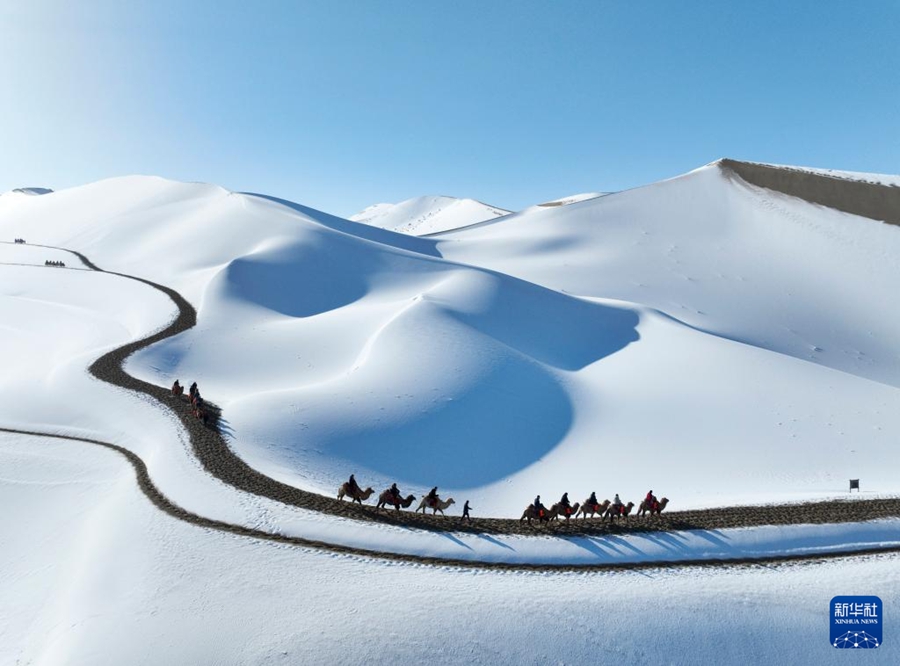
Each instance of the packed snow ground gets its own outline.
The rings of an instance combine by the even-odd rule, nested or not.
[[[829,601],[837,594],[879,594],[888,608],[900,589],[900,555],[877,556],[804,565],[757,566],[727,569],[647,570],[606,574],[541,574],[484,572],[380,562],[276,545],[195,528],[158,512],[137,489],[130,466],[117,454],[77,443],[6,436],[0,438],[0,499],[8,509],[0,513],[0,588],[0,664],[178,664],[357,663],[526,664],[845,664],[849,656],[829,646]],[[888,624],[882,647],[866,656],[870,663],[895,664],[900,658],[900,645]]]

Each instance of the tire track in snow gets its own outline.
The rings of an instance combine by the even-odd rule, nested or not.
[[[900,498],[846,501],[839,500],[790,505],[748,506],[673,512],[656,517],[632,518],[623,523],[598,520],[573,521],[531,526],[512,519],[476,519],[465,523],[458,517],[438,517],[351,504],[281,483],[250,467],[233,452],[218,429],[207,427],[191,415],[184,400],[173,402],[169,390],[132,377],[123,370],[124,361],[136,351],[190,329],[196,324],[196,310],[177,291],[143,278],[101,269],[79,252],[51,246],[38,246],[72,253],[90,269],[143,283],[166,294],[176,305],[178,314],[175,319],[155,333],[104,354],[89,367],[89,373],[102,381],[154,398],[177,417],[188,432],[193,452],[206,471],[217,479],[242,491],[286,504],[341,517],[439,532],[461,532],[479,534],[551,535],[558,536],[596,536],[680,530],[707,530],[768,525],[857,522],[879,518],[900,516]],[[812,560],[896,551],[900,548],[868,548],[847,552],[810,555],[796,554],[759,558],[716,559],[575,565],[500,563],[411,555],[363,549],[299,537],[287,536],[204,517],[186,510],[168,498],[155,486],[142,459],[124,447],[94,439],[48,433],[0,428],[0,432],[64,439],[97,445],[118,452],[128,460],[135,470],[140,489],[157,508],[174,517],[198,526],[243,536],[344,554],[432,565],[505,570],[570,571],[658,568],[666,566],[735,565],[796,560]]]

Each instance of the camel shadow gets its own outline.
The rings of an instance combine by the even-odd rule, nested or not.
[[[696,530],[691,533],[715,545],[724,549],[733,550],[732,544],[728,542],[728,540],[720,535],[721,533],[717,530]]]
[[[641,538],[658,545],[670,552],[677,553],[684,553],[690,550],[686,542],[687,540],[679,535],[672,533],[658,532],[641,534]]]
[[[464,548],[470,551],[473,551],[473,548],[449,532],[441,531],[435,531],[434,534],[437,534],[447,539],[455,544]]]
[[[614,535],[609,535],[606,539],[612,544],[616,544],[632,552],[633,554],[642,556],[646,553],[637,547],[628,539]]]
[[[235,431],[227,419],[225,419],[220,412],[215,422],[215,426],[220,434],[229,439],[234,440],[235,436]]]
[[[587,551],[592,554],[605,560],[610,558],[610,556],[621,555],[621,551],[614,546],[608,543],[604,543],[603,540],[590,537],[585,537],[566,536],[559,538]],[[605,550],[601,545],[606,546],[610,550]]]
[[[499,547],[515,552],[516,549],[509,545],[494,538],[489,535],[483,533],[479,533],[475,535],[481,539]]]

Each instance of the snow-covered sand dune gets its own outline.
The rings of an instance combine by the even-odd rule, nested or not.
[[[269,533],[413,555],[514,563],[590,564],[827,552],[897,545],[897,520],[595,537],[472,535],[421,531],[325,516],[234,489],[203,472],[177,422],[151,402],[93,379],[84,370],[99,354],[161,328],[175,315],[172,302],[150,287],[118,276],[89,271],[70,254],[33,244],[57,245],[82,252],[101,267],[154,280],[182,292],[199,310],[198,327],[133,356],[127,370],[161,385],[198,380],[205,396],[222,404],[232,448],[251,465],[282,481],[330,495],[351,470],[366,486],[400,481],[404,491],[423,492],[436,483],[443,494],[472,499],[477,516],[516,516],[537,491],[551,501],[564,491],[637,499],[651,486],[676,508],[845,496],[847,478],[861,478],[864,497],[898,494],[896,437],[900,430],[900,317],[891,306],[900,282],[895,269],[899,229],[748,183],[718,162],[668,182],[562,206],[538,207],[427,240],[361,225],[276,198],[230,192],[214,186],[132,176],[38,196],[0,196],[0,237],[28,239],[29,245],[0,244],[0,426],[111,440],[142,457],[158,489],[191,513]],[[613,644],[621,661],[746,663],[747,653],[777,661],[831,663],[836,658],[823,629],[830,597],[847,589],[896,594],[896,556],[754,571],[729,570],[582,576],[479,573],[378,562],[235,537],[174,520],[145,501],[128,466],[96,446],[3,433],[0,438],[2,517],[0,661],[46,663],[262,662],[273,659],[355,661],[373,653],[457,663],[562,659],[587,663]],[[794,644],[822,648],[770,648],[773,620],[793,618]],[[384,628],[419,627],[423,605],[446,619],[443,632]],[[702,639],[684,633],[684,613],[707,621]],[[645,618],[655,613],[655,644],[643,643]],[[897,651],[888,642],[879,653],[895,662]],[[46,268],[45,260],[66,261],[67,269]]]
[[[381,203],[369,207],[349,217],[354,221],[394,231],[420,236],[456,229],[509,214],[511,212],[471,199],[461,199],[444,196],[426,196],[406,200],[396,204]]]
[[[696,328],[893,385],[900,385],[900,358],[893,343],[900,331],[900,314],[887,306],[900,281],[892,261],[900,246],[900,236],[889,226],[746,183],[718,162],[677,178],[560,209],[534,208],[479,227],[439,236],[439,251],[447,258],[487,267],[568,293],[587,297],[612,298],[654,307]],[[833,180],[834,189],[841,190],[852,183]]]
[[[537,204],[542,207],[551,207],[564,206],[589,200],[604,196],[609,193],[583,193],[569,196]]]
[[[143,178],[116,179],[29,200],[0,212],[5,233],[83,250],[102,267],[132,272],[177,288],[199,307],[198,328],[134,356],[128,370],[160,384],[195,378],[225,409],[235,448],[251,465],[282,481],[328,494],[352,471],[374,487],[395,481],[418,494],[437,484],[444,492],[471,499],[483,515],[516,516],[534,494],[586,496],[592,491],[636,500],[650,487],[675,499],[679,507],[821,498],[844,492],[847,478],[862,477],[867,491],[898,492],[889,464],[897,421],[900,316],[885,305],[900,286],[892,259],[900,248],[896,229],[745,184],[714,164],[673,180],[562,207],[537,208],[433,239],[421,239],[355,224],[288,202],[198,185]]]

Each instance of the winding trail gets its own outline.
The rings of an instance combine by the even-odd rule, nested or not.
[[[104,354],[88,367],[91,374],[102,381],[155,398],[164,409],[170,409],[187,429],[193,452],[209,474],[236,489],[286,504],[341,517],[439,532],[571,536],[613,535],[680,530],[710,530],[751,526],[861,522],[877,518],[900,517],[900,498],[845,501],[838,500],[787,505],[743,506],[665,513],[661,516],[628,519],[625,523],[590,520],[528,525],[516,520],[478,518],[466,523],[456,517],[438,517],[353,504],[300,489],[275,480],[250,467],[233,452],[217,427],[208,427],[190,414],[187,402],[173,399],[170,390],[130,376],[123,369],[124,361],[136,351],[192,328],[198,319],[194,307],[176,291],[152,281],[122,273],[102,270],[79,252],[52,246],[35,246],[70,252],[91,270],[141,282],[166,294],[175,304],[179,313],[172,322],[157,332]],[[870,548],[823,554],[795,554],[758,558],[740,558],[568,565],[484,562],[403,554],[363,549],[293,536],[287,536],[208,518],[185,510],[162,493],[153,482],[142,459],[124,447],[98,440],[40,432],[0,428],[0,432],[71,440],[100,446],[121,453],[134,467],[140,489],[156,507],[174,517],[201,527],[254,538],[352,555],[423,564],[502,570],[563,571],[617,570],[689,566],[758,564],[794,560],[812,561],[855,555],[900,551],[900,548]]]

